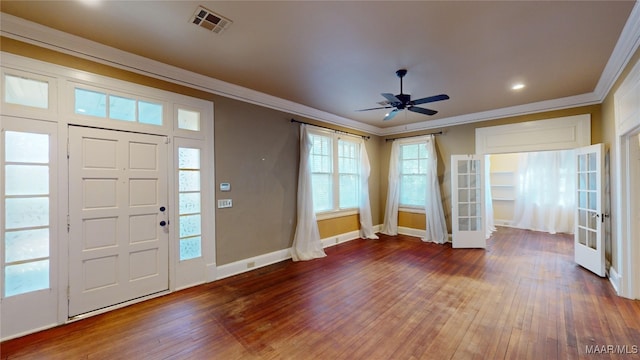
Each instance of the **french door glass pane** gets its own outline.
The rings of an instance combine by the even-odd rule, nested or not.
[[[48,109],[48,82],[9,75],[5,75],[5,97],[4,101],[8,103],[33,107]]]

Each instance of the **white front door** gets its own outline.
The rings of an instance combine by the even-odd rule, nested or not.
[[[486,248],[484,190],[484,171],[483,155],[451,155],[452,208],[452,248]]]
[[[575,260],[578,264],[600,276],[605,276],[605,251],[604,236],[603,189],[603,171],[604,157],[603,144],[598,144],[576,149],[577,163],[577,187],[576,227],[574,235],[575,249]]]
[[[69,126],[69,317],[89,312],[162,291],[168,290],[168,230],[166,226],[168,185],[166,137],[99,129]]]

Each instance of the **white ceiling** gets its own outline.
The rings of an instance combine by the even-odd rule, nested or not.
[[[122,50],[226,82],[284,99],[380,129],[429,128],[436,124],[446,124],[448,119],[482,119],[493,113],[504,115],[581,105],[599,100],[595,94],[610,85],[633,48],[616,46],[634,6],[634,1],[282,1],[1,1],[2,12]],[[452,99],[423,105],[440,112],[432,117],[404,111],[390,121],[382,122],[386,110],[360,112],[355,110],[379,106],[377,102],[385,100],[379,93],[399,93],[400,83],[394,72],[402,67],[409,71],[404,81],[404,92],[418,98],[445,93]],[[232,25],[220,35],[192,25],[190,21],[199,4],[232,20]],[[526,83],[524,90],[514,91],[509,87],[518,80]]]

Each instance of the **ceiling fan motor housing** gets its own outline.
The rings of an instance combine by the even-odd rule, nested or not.
[[[403,109],[409,104],[411,97],[409,94],[404,94],[400,93],[402,94],[395,95],[398,100],[400,100],[401,103],[396,105],[397,104],[392,104],[395,106],[399,109]]]

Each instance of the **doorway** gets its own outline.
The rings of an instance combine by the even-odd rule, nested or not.
[[[167,170],[168,142],[166,136],[160,136],[76,126],[69,126],[68,172],[69,176],[69,318],[156,293],[169,290],[169,239],[167,211],[168,197]]]

